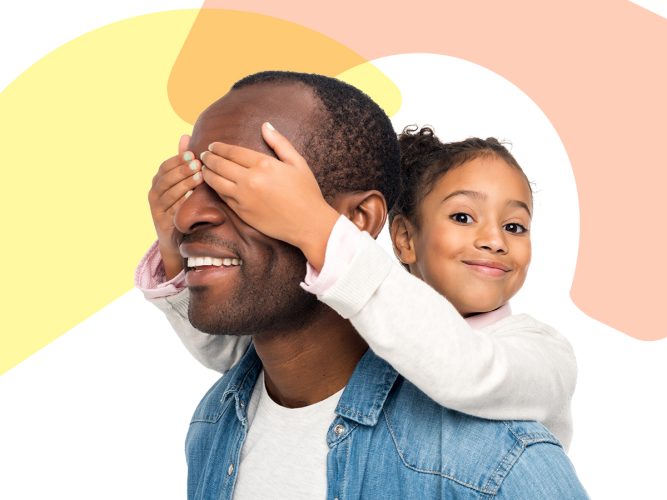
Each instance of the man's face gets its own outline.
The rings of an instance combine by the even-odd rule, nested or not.
[[[187,263],[187,257],[209,257],[232,265],[212,265],[208,260],[204,265],[186,269],[186,283],[191,293],[188,318],[196,328],[209,333],[235,335],[283,331],[302,327],[321,307],[315,297],[302,290],[299,285],[305,273],[305,258],[297,248],[266,236],[244,223],[209,186],[202,183],[181,206],[175,216],[176,227],[184,235],[179,248]],[[261,137],[260,125],[268,120],[299,149],[302,130],[310,126],[310,120],[318,102],[309,89],[299,84],[263,83],[231,91],[202,114],[195,125],[189,149],[198,155],[207,149],[210,143],[218,141],[245,147],[269,154],[273,154]]]

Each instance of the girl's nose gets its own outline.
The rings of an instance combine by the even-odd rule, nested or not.
[[[475,241],[476,248],[494,253],[502,254],[506,254],[508,250],[504,232],[503,232],[502,228],[492,224],[488,224],[484,225],[480,225]]]

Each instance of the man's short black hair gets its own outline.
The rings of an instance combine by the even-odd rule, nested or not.
[[[299,82],[310,88],[321,102],[323,107],[321,115],[314,117],[315,122],[303,139],[303,155],[316,176],[324,196],[330,201],[336,193],[357,191],[378,190],[383,194],[390,209],[400,191],[400,155],[396,135],[386,114],[373,100],[360,90],[342,81],[321,75],[281,71],[266,71],[247,76],[234,84],[232,90],[252,85],[266,83],[288,83]]]

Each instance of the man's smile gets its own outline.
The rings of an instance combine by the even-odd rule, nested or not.
[[[219,284],[228,278],[240,268],[240,260],[238,264],[223,265],[205,264],[186,268],[185,281],[186,286],[191,287]],[[200,258],[204,260],[211,258]]]
[[[227,248],[215,248],[205,244],[188,242],[180,245],[179,250],[185,261],[185,282],[187,286],[200,286],[210,284],[225,278],[231,273],[237,270],[244,262],[236,254],[236,253]]]
[[[187,263],[186,268],[192,268],[196,269],[205,266],[213,266],[218,267],[223,266],[227,267],[232,266],[238,266],[243,262],[239,259],[233,258],[220,258],[208,256],[203,257],[187,257]]]

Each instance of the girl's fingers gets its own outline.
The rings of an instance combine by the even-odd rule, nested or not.
[[[201,170],[201,162],[198,160],[193,160],[188,163],[180,163],[177,167],[170,170],[165,173],[156,176],[152,190],[155,191],[158,196],[162,196],[166,191],[170,189],[178,183],[187,178],[192,176],[197,172]]]
[[[247,169],[235,162],[220,156],[212,152],[203,152],[200,156],[206,168],[209,169],[229,181],[236,183],[244,177],[247,173]]]
[[[161,211],[166,212],[175,209],[176,205],[188,197],[190,192],[203,182],[202,172],[197,172],[173,186],[160,196],[159,202]]]
[[[260,167],[267,164],[273,164],[274,158],[250,149],[214,141],[208,148],[214,155],[230,161],[243,168],[247,168]],[[261,130],[264,139],[275,153],[279,160],[287,164],[303,166],[307,164],[304,159],[286,138],[272,126],[269,122],[265,122],[262,126]],[[208,157],[204,151],[202,158]],[[213,155],[207,158],[213,159]],[[208,166],[208,160],[204,161]],[[225,177],[232,178],[225,175]]]
[[[220,175],[219,175],[207,166],[202,170],[203,180],[222,198],[229,204],[230,201],[236,203],[237,201],[235,197],[237,191],[237,187],[236,183]]]
[[[260,162],[273,161],[273,158],[262,153],[249,149],[240,146],[236,146],[219,142],[215,142],[209,145],[209,152],[214,153],[214,156],[220,157],[234,163],[243,168],[251,168],[262,164]],[[208,164],[208,158],[214,158],[204,152],[203,154],[206,159],[204,163]]]
[[[197,161],[193,152],[187,151],[181,155],[175,156],[168,159],[163,162],[160,166],[156,174],[153,179],[153,186],[155,186],[156,182],[163,176],[174,169],[175,169],[184,165],[192,164],[193,161],[199,162]]]
[[[262,134],[264,139],[273,150],[281,161],[291,165],[298,165],[305,164],[305,160],[303,158],[286,138],[272,126],[269,122],[265,122],[261,128]]]
[[[184,154],[187,151],[190,140],[190,136],[188,135],[182,135],[179,140],[178,149],[178,155],[180,156]]]
[[[193,191],[189,190],[190,191],[187,191],[185,195],[181,197],[171,206],[169,208],[166,212],[169,216],[173,216],[175,213],[179,208],[185,201]]]

